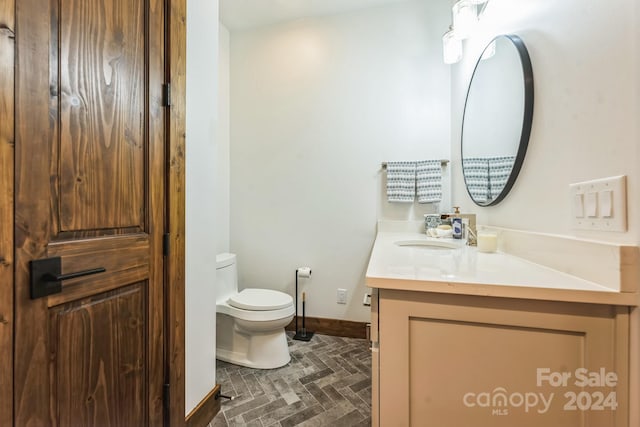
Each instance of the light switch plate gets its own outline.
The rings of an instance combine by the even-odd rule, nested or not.
[[[572,203],[571,219],[574,229],[612,231],[622,232],[627,231],[627,210],[626,175],[600,179],[570,184],[570,196]],[[582,206],[578,201],[582,197]]]

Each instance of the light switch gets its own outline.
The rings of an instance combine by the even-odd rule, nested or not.
[[[613,192],[610,190],[600,191],[598,196],[599,204],[599,209],[601,217],[609,218],[613,216]]]
[[[574,229],[623,232],[627,231],[627,199],[626,176],[622,175],[569,184],[570,193],[567,201],[571,208],[571,224]]]
[[[587,217],[593,218],[597,217],[597,192],[587,192],[585,195],[585,208]]]
[[[583,218],[584,216],[584,205],[583,194],[575,194],[574,197],[574,210],[575,218]]]

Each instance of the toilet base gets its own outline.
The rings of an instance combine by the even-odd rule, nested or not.
[[[229,363],[257,369],[273,369],[281,367],[289,363],[291,359],[284,327],[269,331],[248,331],[244,328],[238,326],[234,319],[223,314],[217,314],[216,358]]]

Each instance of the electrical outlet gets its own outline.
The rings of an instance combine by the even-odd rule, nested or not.
[[[365,292],[363,300],[363,305],[366,306],[370,307],[371,305],[371,294]]]
[[[337,289],[337,303],[340,304],[346,304],[347,302],[347,290],[345,289]]]

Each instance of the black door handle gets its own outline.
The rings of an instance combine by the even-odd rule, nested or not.
[[[46,273],[42,276],[42,280],[49,282],[53,282],[66,280],[95,274],[105,272],[106,268],[100,267],[98,268],[90,269],[71,273],[63,274],[56,274]]]
[[[105,272],[105,268],[101,267],[75,272],[64,274],[61,273],[61,257],[48,258],[30,261],[30,293],[31,299],[35,299],[62,292],[62,281]]]

